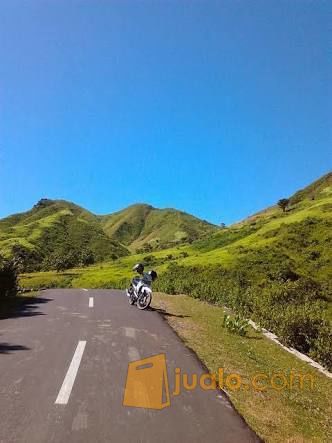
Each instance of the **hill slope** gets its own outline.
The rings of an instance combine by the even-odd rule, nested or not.
[[[16,251],[25,260],[27,269],[37,269],[44,262],[44,267],[48,267],[46,261],[52,256],[70,253],[74,256],[81,253],[84,249],[92,252],[95,260],[99,261],[109,258],[116,258],[128,254],[128,250],[117,242],[109,238],[103,230],[97,217],[84,209],[72,203],[60,200],[41,199],[30,211],[10,216],[0,221],[0,250],[3,255],[10,256]]]
[[[147,250],[164,247],[169,244],[177,244],[197,239],[207,233],[215,231],[217,227],[185,213],[172,209],[159,210],[144,204],[131,206],[114,214],[103,216],[97,216],[73,203],[60,200],[41,199],[31,210],[24,213],[16,214],[0,220],[0,253],[5,256],[18,255],[24,262],[23,269],[28,270],[50,269],[55,267],[55,263],[59,257],[69,257],[73,266],[80,265],[79,257],[83,251],[93,255],[95,261],[103,261],[109,259],[115,259],[130,253],[127,246],[132,250],[144,246]]]
[[[131,250],[136,250],[145,245],[155,248],[164,248],[178,243],[191,242],[205,235],[217,231],[217,227],[186,213],[173,209],[157,209],[145,204],[136,204],[116,213],[109,215],[100,218],[105,232],[109,237],[130,247]]]
[[[211,302],[215,302],[228,306],[277,334],[285,344],[289,345],[310,356],[332,371],[332,234],[332,194],[331,175],[330,173],[290,197],[290,203],[285,213],[278,207],[272,207],[238,224],[192,244],[187,250],[188,257],[177,260],[177,265],[163,272],[157,283],[158,289],[164,292],[185,293]]]
[[[290,197],[290,204],[284,214],[278,206],[274,206],[228,228],[221,230],[206,238],[193,243],[192,248],[201,253],[185,260],[188,264],[219,263],[232,266],[239,262],[255,260],[255,268],[262,267],[272,267],[274,262],[280,264],[280,260],[286,260],[293,269],[301,274],[309,276],[327,284],[332,278],[332,238],[331,234],[332,222],[332,173],[328,173],[307,187]]]

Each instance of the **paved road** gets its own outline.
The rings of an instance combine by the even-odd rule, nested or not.
[[[160,410],[123,406],[123,400],[129,362],[165,353],[171,394],[174,388],[174,368],[181,368],[182,372],[201,375],[204,371],[198,360],[183,344],[158,312],[152,310],[143,312],[134,307],[130,307],[123,292],[106,290],[57,290],[43,291],[38,299],[29,303],[13,317],[0,320],[0,443],[23,442],[36,443],[43,442],[173,442],[253,442],[259,440],[224,397],[217,390],[207,391],[197,388],[191,391],[185,390],[178,396],[170,396],[170,406]],[[153,387],[153,381],[145,389]]]

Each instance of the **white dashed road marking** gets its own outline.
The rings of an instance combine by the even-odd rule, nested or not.
[[[77,374],[86,345],[86,341],[79,341],[73,357],[62,385],[58,395],[55,401],[55,404],[67,405]]]
[[[94,298],[93,297],[89,297],[89,308],[93,308],[94,306]]]
[[[138,350],[134,347],[129,347],[128,352],[128,356],[130,360],[131,361],[135,361],[140,359],[140,356]]]
[[[123,328],[125,329],[125,335],[126,337],[135,338],[136,334],[135,329],[131,327],[127,327]]]
[[[87,292],[88,290],[89,289],[82,288],[82,290]]]

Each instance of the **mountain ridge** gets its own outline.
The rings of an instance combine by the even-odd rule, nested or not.
[[[187,241],[193,241],[218,228],[217,227],[176,209],[159,209],[147,204],[135,204],[113,214],[101,215],[96,215],[75,203],[64,200],[42,198],[29,210],[24,212],[11,215],[0,220],[0,250],[4,256],[11,256],[19,251],[21,255],[26,255],[30,264],[28,270],[34,269],[38,263],[44,268],[48,266],[45,262],[49,256],[69,255],[70,250],[75,254],[79,254],[83,249],[91,252],[97,261],[117,258],[129,254],[139,247],[148,250],[155,248],[161,248]]]
[[[103,215],[97,215],[74,203],[63,200],[40,199],[29,211],[11,215],[0,220],[0,254],[10,256],[19,253],[26,257],[26,263],[30,263],[28,270],[51,269],[59,256],[75,255],[80,256],[84,250],[88,256],[92,254],[97,262],[115,259],[135,253],[144,253],[186,244],[199,251],[212,251],[217,260],[219,249],[227,245],[233,249],[237,243],[242,247],[253,242],[257,246],[267,244],[272,241],[272,236],[281,235],[290,236],[285,226],[294,226],[293,222],[301,222],[307,218],[318,217],[315,231],[321,230],[321,239],[328,238],[327,233],[332,194],[332,173],[329,172],[304,188],[294,193],[288,200],[288,205],[284,213],[276,204],[248,217],[241,222],[221,228],[184,212],[171,208],[158,209],[147,203],[136,203],[114,213]],[[70,264],[79,266],[81,262],[74,261]],[[322,257],[327,256],[321,247]],[[319,241],[319,236],[314,241]]]
[[[156,208],[147,204],[134,204],[115,213],[103,216],[101,218],[104,230],[107,234],[133,250],[148,244],[153,248],[164,247],[170,244],[193,241],[202,236],[218,229],[215,225],[185,212],[172,208]]]

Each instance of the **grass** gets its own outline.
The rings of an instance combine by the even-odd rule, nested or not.
[[[153,268],[162,273],[171,261],[181,260],[181,254],[190,250],[188,247],[178,247],[165,250],[156,251],[152,253],[137,254],[123,257],[117,260],[93,265],[85,268],[76,268],[62,272],[50,271],[30,273],[25,273],[20,276],[20,285],[24,288],[33,288],[38,289],[44,287],[69,287],[102,288],[108,288],[117,287],[125,279],[132,277],[132,269],[135,264],[144,260],[147,256],[152,255],[158,264],[156,266],[153,262],[146,268]],[[172,259],[166,258],[172,256]]]
[[[19,279],[19,283],[22,288],[36,290],[48,288],[53,288],[57,287],[61,288],[70,287],[72,286],[72,280],[80,275],[80,270],[71,270],[64,272],[58,273],[54,271],[40,272],[29,274],[22,274]]]
[[[240,375],[244,381],[250,381],[254,375],[261,373],[266,374],[269,378],[276,373],[281,373],[288,376],[292,369],[299,374],[311,374],[314,380],[314,385],[312,391],[306,382],[303,389],[298,386],[294,385],[293,390],[287,389],[278,391],[269,386],[265,392],[257,392],[252,388],[226,391],[235,406],[248,423],[258,434],[262,438],[268,442],[327,442],[332,440],[332,435],[329,425],[332,405],[330,396],[332,381],[317,371],[279,347],[259,333],[250,328],[247,337],[242,337],[232,334],[221,326],[224,312],[223,308],[207,304],[184,295],[176,296],[161,294],[154,294],[153,306],[167,310],[169,314],[182,315],[186,317],[166,316],[167,320],[183,340],[187,346],[193,350],[212,373],[216,373],[219,368],[223,368],[226,374],[235,373]]]

